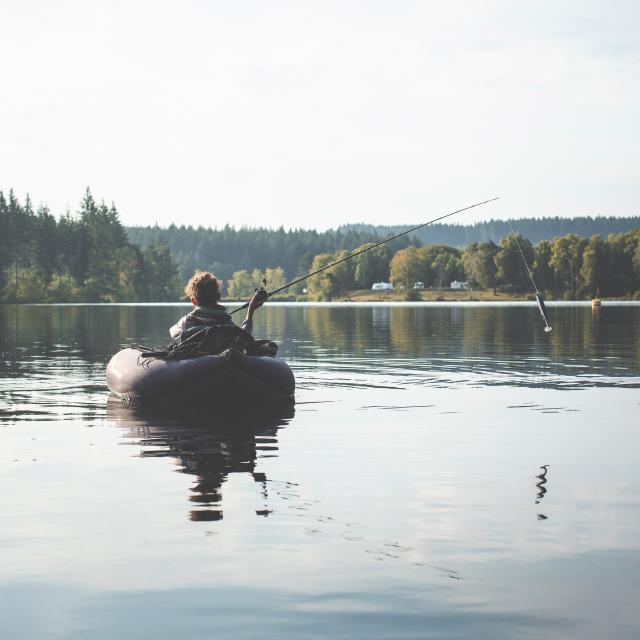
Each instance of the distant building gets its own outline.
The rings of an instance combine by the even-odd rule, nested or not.
[[[452,289],[469,289],[469,284],[467,281],[463,282],[455,281],[451,282],[450,287]]]
[[[393,284],[388,282],[377,282],[372,285],[371,289],[374,290],[393,290],[394,288]]]
[[[419,282],[415,282],[413,286],[414,289],[420,289],[418,290],[424,289],[424,282],[417,281]]]

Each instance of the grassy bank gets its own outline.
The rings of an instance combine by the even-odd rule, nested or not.
[[[534,300],[534,294],[515,294],[499,291],[495,293],[491,290],[452,290],[448,289],[438,290],[434,289],[416,290],[410,290],[410,297],[407,296],[407,292],[403,290],[383,291],[373,291],[369,289],[348,291],[332,300],[334,302],[396,302],[409,300],[430,302],[441,301],[451,302],[468,301],[500,301],[509,302],[513,301]],[[300,294],[279,294],[270,299],[274,301],[296,301],[300,302],[313,301],[313,297]]]
[[[444,301],[449,302],[472,301],[503,301],[508,302],[535,299],[533,294],[515,294],[498,291],[495,294],[493,290],[456,290],[446,289],[440,290],[427,289],[423,290],[413,290],[409,292],[412,301]],[[394,291],[386,291],[359,290],[348,292],[338,300],[358,302],[381,301],[404,301],[408,299],[407,292],[402,290]]]
[[[514,293],[498,290],[494,293],[493,289],[485,290],[475,289],[471,291],[467,290],[435,289],[413,290],[409,291],[410,297],[405,290],[381,291],[374,291],[368,289],[348,291],[332,300],[334,302],[400,302],[408,301],[427,302],[445,302],[482,301],[497,302],[534,301],[535,297],[534,292],[524,293]],[[303,302],[315,300],[314,298],[299,294],[280,294],[273,297],[271,301],[294,301]],[[638,299],[631,296],[620,296],[616,297],[602,298],[604,300],[627,300]],[[564,297],[557,298],[549,293],[544,293],[545,300],[565,300]],[[590,296],[576,299],[578,301],[591,300]]]

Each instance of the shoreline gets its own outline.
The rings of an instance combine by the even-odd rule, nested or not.
[[[535,293],[518,294],[489,290],[444,290],[425,289],[423,290],[412,290],[411,294],[416,299],[407,299],[406,291],[374,292],[370,290],[359,290],[349,291],[327,302],[338,303],[367,303],[371,302],[412,303],[429,302],[433,303],[442,302],[489,302],[493,303],[536,302]],[[543,294],[545,302],[587,303],[591,304],[592,298],[577,298],[569,300],[562,298],[555,298],[550,295]],[[307,300],[305,296],[285,296],[274,296],[270,301],[277,302],[317,302],[311,300]],[[634,302],[630,297],[600,297],[601,302]],[[223,301],[223,303],[232,304],[232,301]]]
[[[410,298],[405,290],[383,291],[359,290],[348,291],[330,300],[315,300],[301,294],[284,294],[276,295],[269,299],[270,304],[346,305],[387,304],[393,305],[430,304],[487,304],[491,305],[536,303],[535,293],[520,294],[489,290],[447,290],[423,289],[425,290],[410,290]],[[192,306],[187,300],[166,301],[84,301],[80,302],[64,301],[47,302],[37,301],[8,301],[0,301],[0,305],[71,306],[114,305],[126,306],[143,305]],[[562,304],[591,305],[592,298],[580,298],[572,299],[556,298],[545,295],[545,304]],[[640,299],[635,300],[628,296],[599,298],[602,304],[640,304]],[[220,304],[233,306],[245,304],[247,300],[222,299]]]
[[[269,306],[330,307],[394,307],[463,306],[485,306],[489,307],[510,306],[537,306],[535,299],[514,298],[507,299],[468,299],[404,300],[400,298],[390,299],[344,299],[328,301],[283,299],[277,299],[269,301]],[[47,307],[51,306],[64,307],[90,307],[94,306],[109,307],[178,307],[187,309],[192,307],[191,303],[186,301],[168,302],[164,301],[154,302],[0,302],[0,307]],[[546,306],[571,306],[592,308],[596,311],[603,307],[622,306],[640,306],[640,300],[612,299],[601,299],[601,307],[593,307],[590,300],[545,300]],[[237,307],[246,303],[246,300],[223,300],[221,305],[229,307]]]

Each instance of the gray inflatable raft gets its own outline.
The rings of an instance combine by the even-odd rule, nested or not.
[[[125,348],[112,357],[107,368],[107,383],[110,391],[125,401],[137,404],[146,402],[159,403],[191,402],[221,404],[232,402],[273,402],[294,401],[295,377],[286,362],[276,357],[246,355],[232,348],[218,355],[206,355],[184,360],[164,360],[156,358],[142,358],[140,349]]]

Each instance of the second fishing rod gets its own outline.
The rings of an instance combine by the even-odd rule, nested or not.
[[[261,299],[266,300],[270,297],[296,284],[325,271],[339,264],[375,248],[416,231],[424,227],[452,216],[482,205],[498,200],[499,196],[490,199],[470,205],[440,216],[378,242],[372,244],[360,250],[354,252],[321,268],[311,272],[288,283],[272,291],[267,291],[263,288],[256,291],[262,292]],[[248,302],[231,311],[230,315],[248,307]]]

